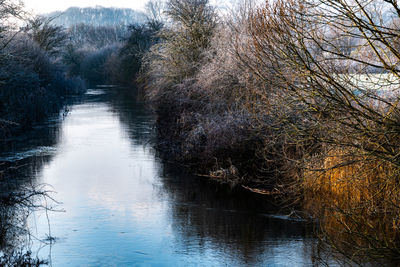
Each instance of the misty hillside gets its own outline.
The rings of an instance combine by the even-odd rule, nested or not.
[[[53,12],[45,15],[51,17],[56,17],[54,23],[67,27],[81,23],[90,24],[95,26],[112,25],[122,25],[120,24],[128,25],[136,23],[143,23],[145,20],[145,13],[126,8],[107,8],[98,6],[96,7],[90,7],[86,8],[72,7],[63,12],[59,11]]]

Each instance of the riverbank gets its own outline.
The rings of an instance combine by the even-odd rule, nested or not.
[[[35,129],[35,138],[20,139],[15,141],[19,146],[9,145],[7,153],[0,155],[1,159],[22,158],[23,167],[16,171],[29,184],[46,184],[51,186],[52,197],[60,203],[55,207],[65,212],[49,212],[50,228],[54,241],[49,247],[39,241],[31,247],[34,256],[39,249],[39,258],[47,260],[51,251],[51,264],[56,265],[128,265],[143,264],[172,266],[177,264],[190,265],[219,265],[240,266],[288,265],[292,262],[308,265],[313,263],[313,249],[317,241],[312,234],[312,226],[300,220],[285,217],[265,196],[254,194],[239,187],[235,188],[195,176],[179,165],[165,163],[153,147],[154,114],[144,107],[145,103],[129,97],[133,91],[107,88],[100,88],[89,91],[70,106],[68,114],[60,121],[48,121],[45,128]],[[37,211],[28,223],[36,237],[46,241],[48,237],[49,226],[45,211]],[[47,150],[39,152],[37,147],[47,146]]]
[[[194,172],[223,182],[245,187],[274,196],[284,205],[295,209],[320,222],[319,235],[340,253],[349,258],[349,264],[360,264],[382,258],[397,262],[400,258],[399,193],[400,119],[398,85],[398,70],[388,67],[399,60],[397,48],[391,45],[391,32],[382,31],[379,41],[387,46],[381,49],[389,56],[383,58],[376,49],[365,48],[364,44],[377,42],[370,35],[360,36],[349,32],[339,23],[328,18],[343,18],[350,25],[359,14],[354,11],[351,16],[341,10],[353,10],[353,6],[345,2],[338,4],[329,2],[326,10],[311,2],[281,1],[253,6],[240,5],[234,16],[221,18],[207,1],[198,2],[175,0],[168,2],[165,12],[171,22],[158,32],[160,39],[145,56],[140,79],[148,101],[157,115],[158,146],[168,157],[190,166]],[[368,32],[372,29],[386,29],[386,23],[369,20],[368,25],[359,22],[358,27]],[[338,44],[332,32],[341,37],[349,35],[351,41]],[[359,6],[367,14],[375,12],[373,5]],[[389,4],[388,8],[397,9],[396,4]],[[304,19],[304,12],[314,19]],[[378,64],[369,59],[376,58]]]
[[[85,90],[85,84],[80,78],[76,77],[68,78],[65,73],[64,66],[58,63],[44,50],[26,36],[20,36],[15,40],[11,40],[7,48],[0,49],[0,58],[3,60],[0,65],[0,76],[1,81],[0,88],[0,140],[22,132],[30,128],[36,123],[40,122],[57,113],[62,109],[67,97],[74,94],[82,94]]]

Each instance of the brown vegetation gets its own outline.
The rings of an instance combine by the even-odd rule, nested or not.
[[[367,258],[382,258],[399,259],[399,232],[397,227],[399,214],[399,167],[398,162],[400,133],[399,129],[398,82],[397,64],[399,60],[393,40],[398,31],[379,19],[381,14],[376,6],[366,1],[275,1],[274,4],[259,8],[252,14],[251,33],[257,62],[274,73],[274,87],[286,90],[281,102],[290,108],[300,104],[304,110],[297,110],[306,124],[290,123],[296,133],[287,132],[290,139],[303,144],[308,140],[319,146],[310,150],[305,146],[303,157],[298,159],[304,171],[299,180],[300,196],[304,203],[305,209],[321,221],[322,229],[331,242],[354,261]],[[378,3],[393,9],[398,10],[397,3],[390,1]],[[259,66],[254,69],[263,76]]]
[[[368,257],[376,259],[386,258],[399,260],[399,222],[400,215],[399,204],[399,170],[391,165],[383,162],[366,157],[355,158],[351,154],[350,159],[357,162],[338,167],[338,165],[348,160],[345,151],[332,151],[332,156],[326,158],[322,164],[324,170],[305,172],[303,185],[304,191],[305,209],[321,221],[321,228],[325,238],[329,239],[332,245],[355,261]]]
[[[192,165],[199,171],[219,180],[232,182],[265,194],[278,195],[289,203],[295,203],[321,222],[321,229],[326,239],[356,262],[364,258],[400,260],[399,218],[400,214],[399,182],[400,148],[399,70],[400,56],[398,45],[400,8],[396,1],[334,0],[287,0],[267,1],[259,6],[243,5],[231,19],[219,18],[205,0],[175,0],[170,2],[167,13],[173,23],[160,31],[161,41],[147,54],[141,79],[158,115],[158,130],[162,147],[176,158]]]

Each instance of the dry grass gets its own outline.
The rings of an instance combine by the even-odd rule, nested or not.
[[[319,38],[321,25],[326,26],[331,21],[302,21],[305,1],[281,0],[272,5],[253,9],[244,5],[241,11],[230,20],[204,25],[206,34],[197,36],[196,24],[183,29],[179,23],[161,31],[160,42],[154,46],[146,56],[141,78],[148,100],[152,102],[158,116],[157,127],[161,147],[168,151],[168,157],[185,162],[198,172],[223,182],[230,182],[258,193],[272,195],[292,209],[301,206],[321,223],[321,236],[352,261],[388,258],[400,261],[400,144],[400,118],[398,94],[392,88],[398,88],[398,80],[387,74],[372,74],[368,59],[363,65],[354,58],[362,72],[354,76],[355,64],[342,49],[331,51],[331,55],[319,50],[325,47],[338,48],[336,44]],[[310,8],[308,18],[316,18],[314,8]],[[201,42],[186,42],[200,36]],[[337,62],[337,53],[343,57]]]
[[[400,170],[392,165],[367,156],[356,156],[348,151],[335,149],[324,159],[312,165],[324,171],[311,170],[305,171],[303,183],[305,209],[321,221],[321,229],[324,235],[339,251],[354,260],[367,257],[376,259],[388,257],[399,260],[400,254]]]

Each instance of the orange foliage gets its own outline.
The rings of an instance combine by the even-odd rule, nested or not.
[[[382,257],[382,255],[392,256],[400,254],[400,197],[399,170],[390,164],[367,156],[350,156],[344,151],[336,150],[333,154],[320,162],[320,170],[309,170],[304,173],[303,185],[305,202],[305,209],[321,221],[321,229],[327,238],[340,250],[347,251],[351,249],[354,256]]]

